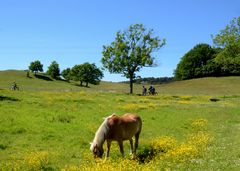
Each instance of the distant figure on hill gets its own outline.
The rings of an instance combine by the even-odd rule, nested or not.
[[[19,90],[19,88],[16,83],[17,82],[13,82],[11,89],[14,90]]]
[[[149,90],[149,94],[151,95],[155,95],[155,88],[151,85],[148,90]]]
[[[144,96],[146,96],[147,92],[147,88],[144,86],[143,85],[142,94]]]

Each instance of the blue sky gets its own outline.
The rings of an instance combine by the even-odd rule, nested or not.
[[[153,54],[159,66],[151,68],[143,68],[137,75],[144,77],[155,77],[172,76],[173,72],[182,56],[195,45],[199,43],[205,43],[212,44],[211,34],[215,35],[228,24],[235,17],[240,15],[240,0],[151,0],[66,0],[0,0],[0,70],[13,69],[27,69],[30,63],[35,60],[40,60],[44,66],[45,72],[52,61],[57,61],[62,69],[86,62],[95,63],[98,67],[102,66],[100,62],[102,55],[103,45],[109,45],[114,39],[117,31],[126,29],[132,24],[141,23],[154,30],[154,35],[167,39],[166,45],[156,53]],[[112,81],[121,81],[126,79],[119,74],[110,74],[105,70],[103,80]]]

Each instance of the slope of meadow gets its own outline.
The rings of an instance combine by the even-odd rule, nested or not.
[[[13,70],[8,70],[6,71],[0,71],[0,89],[10,89],[13,82],[16,82],[19,86],[21,90],[28,91],[59,91],[63,92],[72,91],[98,91],[102,92],[123,93],[129,93],[129,85],[124,83],[104,82],[103,80],[98,86],[90,85],[90,88],[82,87],[78,86],[78,83],[74,82],[69,83],[64,81],[49,80],[48,76],[46,80],[44,77],[37,78],[32,74],[30,74],[30,78],[27,77],[27,73],[23,71]],[[239,87],[240,83],[240,77],[234,76],[229,77],[214,77],[195,79],[182,81],[178,81],[166,84],[155,85],[156,91],[160,94],[183,95],[183,94],[188,95],[240,95],[240,89]],[[142,90],[142,85],[138,84],[134,84],[134,94],[141,94]],[[148,87],[151,85],[144,85]]]
[[[123,92],[128,92],[128,85],[124,84],[103,82],[98,86],[87,88],[77,86],[73,83],[67,83],[63,81],[50,81],[34,78],[27,78],[26,73],[17,71],[5,71],[0,73],[0,170],[159,170],[163,169],[174,170],[240,170],[240,152],[239,148],[240,140],[240,81],[240,77],[208,78],[176,82],[169,84],[157,85],[156,89],[160,93],[156,96],[149,96],[129,95]],[[137,113],[143,118],[143,128],[140,138],[138,153],[138,160],[132,161],[129,153],[129,143],[125,141],[124,146],[126,155],[125,159],[121,159],[117,143],[113,143],[110,153],[110,158],[106,161],[98,159],[94,159],[89,149],[89,144],[92,140],[97,129],[102,122],[102,118],[114,113],[121,115],[127,112]],[[9,88],[14,80],[20,85],[20,91],[11,91]],[[141,93],[141,85],[135,85],[135,94]],[[215,102],[208,100],[214,97],[219,100]]]

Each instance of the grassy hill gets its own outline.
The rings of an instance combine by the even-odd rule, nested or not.
[[[92,91],[112,92],[123,93],[129,93],[129,85],[124,83],[120,83],[106,82],[102,81],[99,85],[90,85],[90,88],[82,87],[78,86],[78,83],[74,82],[69,83],[64,81],[56,80],[52,80],[47,77],[40,77],[36,78],[33,74],[30,74],[30,78],[27,77],[27,73],[23,71],[11,70],[5,71],[0,71],[0,89],[9,89],[14,81],[18,84],[21,90],[30,91]],[[178,95],[184,94],[189,95],[193,94],[198,95],[240,95],[240,89],[239,87],[240,83],[240,77],[212,77],[208,78],[204,78],[182,81],[178,81],[166,84],[155,85],[156,91],[160,94],[180,94]],[[134,94],[141,94],[142,88],[142,84],[134,84]],[[150,85],[145,85],[148,87]]]
[[[0,170],[92,170],[240,170],[240,153],[239,149],[240,137],[239,131],[240,127],[240,77],[206,78],[175,82],[167,84],[156,85],[156,89],[160,93],[156,96],[142,96],[125,94],[129,88],[127,84],[104,82],[97,86],[92,85],[88,88],[76,86],[75,82],[69,83],[62,81],[49,80],[49,78],[36,78],[32,75],[27,79],[25,71],[0,71]],[[97,129],[102,122],[102,118],[114,113],[121,115],[128,112],[137,113],[143,118],[143,128],[140,138],[138,154],[140,162],[132,161],[128,155],[129,143],[124,143],[126,158],[122,160],[116,143],[112,143],[109,161],[95,160],[89,150],[89,144],[92,140]],[[20,91],[10,91],[9,88],[15,80],[20,87]],[[134,85],[135,94],[141,93],[141,85]],[[221,99],[216,102],[208,101],[213,96]],[[150,162],[140,163],[149,156]],[[154,156],[150,150],[155,150]]]
[[[179,81],[168,84],[163,84],[163,85],[159,87],[162,88],[162,93],[179,94],[185,94],[206,95],[233,95],[240,94],[240,77],[237,77],[231,76],[229,77],[211,77],[195,79],[182,81]]]
[[[69,84],[66,82],[58,80],[53,80],[50,78],[46,76],[44,76],[40,74],[37,77],[32,74],[31,72],[30,77],[27,77],[27,72],[23,71],[12,70],[8,70],[6,71],[0,71],[0,88],[3,89],[10,89],[11,86],[13,82],[16,82],[17,84],[20,88],[20,90],[29,91],[67,91],[73,90],[71,91],[76,91],[80,89],[80,87],[76,86],[72,85],[74,84]]]

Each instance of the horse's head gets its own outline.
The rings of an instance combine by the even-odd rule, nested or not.
[[[90,149],[93,153],[94,157],[98,157],[102,158],[104,151],[102,146],[99,146],[95,143],[90,143],[91,145]]]

